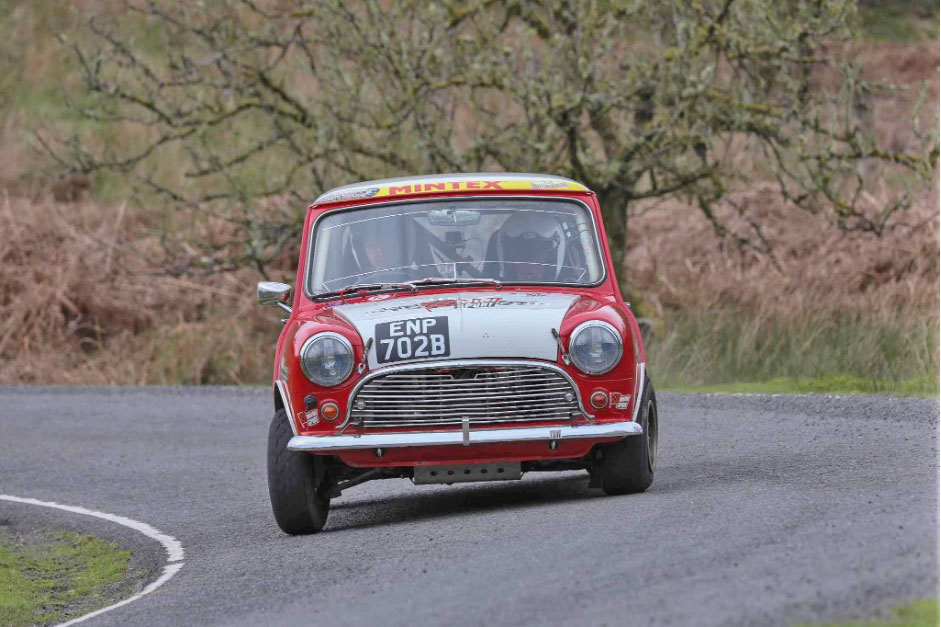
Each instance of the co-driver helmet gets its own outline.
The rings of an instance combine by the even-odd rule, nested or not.
[[[548,213],[534,211],[519,211],[510,215],[497,232],[496,251],[500,268],[500,274],[506,280],[521,280],[539,282],[553,282],[557,281],[563,266],[565,257],[565,235],[559,222]]]

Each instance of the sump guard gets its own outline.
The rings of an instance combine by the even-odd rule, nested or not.
[[[417,485],[426,484],[444,484],[468,482],[509,480],[518,480],[522,478],[521,462],[498,462],[477,464],[437,466],[418,466],[414,468],[413,483]]]

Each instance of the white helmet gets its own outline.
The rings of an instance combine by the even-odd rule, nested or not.
[[[566,238],[559,222],[546,213],[530,211],[519,211],[510,215],[497,232],[496,253],[500,268],[500,276],[506,280],[524,280],[538,282],[552,282],[557,281],[564,263]]]

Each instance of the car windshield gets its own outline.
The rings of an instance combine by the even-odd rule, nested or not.
[[[450,199],[351,209],[326,215],[317,222],[308,263],[308,290],[313,295],[336,291],[350,286],[382,283],[487,281],[511,284],[564,284],[587,285],[599,282],[604,274],[597,237],[590,212],[584,205],[571,201],[548,199]]]

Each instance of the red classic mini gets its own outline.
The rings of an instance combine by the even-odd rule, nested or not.
[[[592,485],[610,494],[641,492],[652,483],[657,447],[657,409],[638,326],[617,288],[596,195],[576,181],[547,175],[492,173],[432,176],[374,181],[332,189],[310,206],[304,227],[296,291],[281,283],[259,282],[258,303],[282,308],[287,317],[277,345],[274,372],[274,414],[268,440],[268,482],[275,520],[289,534],[314,533],[324,528],[331,499],[350,487],[373,479],[401,477],[422,484],[519,479],[527,471],[588,470]]]

